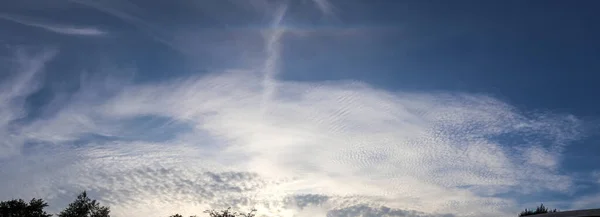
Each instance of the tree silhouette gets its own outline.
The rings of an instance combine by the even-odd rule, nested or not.
[[[109,207],[101,206],[99,204],[96,200],[92,200],[87,197],[87,193],[84,191],[79,195],[75,201],[69,204],[67,208],[66,208],[58,214],[58,217],[110,217],[109,213],[110,213]]]
[[[255,214],[256,210],[254,209],[247,213],[240,213],[232,211],[231,210],[231,206],[230,208],[223,210],[219,211],[213,210],[208,210],[204,211],[204,213],[208,213],[210,217],[255,217]],[[168,217],[183,217],[183,216],[179,214],[175,214]],[[189,216],[192,217],[197,217],[195,216]]]
[[[206,210],[205,213],[207,213],[211,216],[209,217],[255,217],[255,215],[256,209],[251,210],[249,213],[242,213],[234,212],[230,211],[231,207],[227,208],[229,209],[219,211],[211,210]]]
[[[171,217],[183,217],[183,216],[179,214],[175,214],[175,215],[168,216]],[[192,217],[198,217],[194,215],[195,216],[189,216]]]
[[[41,199],[36,199],[34,198],[28,203],[21,199],[15,199],[8,201],[4,201],[0,202],[0,217],[51,217],[52,215],[45,212],[43,209],[49,205]]]
[[[519,214],[519,217],[533,215],[545,213],[559,212],[558,211],[557,209],[550,210],[542,204],[541,205],[537,207],[535,211],[526,209]]]

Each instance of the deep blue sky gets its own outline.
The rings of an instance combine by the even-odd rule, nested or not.
[[[453,90],[490,93],[527,108],[552,110],[586,116],[597,115],[599,103],[589,98],[600,91],[600,86],[595,85],[600,65],[598,58],[600,50],[600,28],[596,27],[600,19],[596,13],[600,5],[597,1],[496,1],[373,1],[366,4],[341,4],[342,16],[349,26],[379,26],[395,28],[395,32],[371,43],[376,44],[377,54],[362,52],[348,57],[331,54],[341,49],[352,49],[352,43],[327,46],[309,51],[306,55],[322,54],[322,58],[312,57],[326,66],[332,58],[344,64],[335,65],[343,68],[330,70],[340,74],[327,74],[312,69],[315,75],[309,73],[289,73],[290,78],[313,78],[316,74],[330,78],[354,78],[365,80],[394,89],[426,89]],[[303,51],[300,44],[296,48],[292,42],[288,49],[291,54]],[[317,61],[303,67],[319,68]],[[357,11],[344,13],[345,5]],[[294,64],[290,70],[304,71]],[[373,65],[380,66],[374,70]]]

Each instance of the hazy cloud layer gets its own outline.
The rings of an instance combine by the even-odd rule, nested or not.
[[[578,120],[572,116],[524,114],[504,103],[488,96],[456,93],[439,93],[389,92],[355,82],[290,82],[273,80],[280,91],[272,96],[266,109],[262,103],[264,93],[259,73],[241,70],[216,73],[206,76],[177,79],[158,83],[121,86],[104,82],[100,85],[89,85],[78,93],[55,114],[24,125],[14,121],[23,116],[22,99],[35,90],[36,76],[54,52],[42,52],[22,61],[9,91],[3,91],[3,133],[7,139],[3,146],[3,172],[12,179],[2,179],[3,186],[15,186],[2,189],[3,195],[48,195],[52,198],[67,198],[79,190],[90,189],[112,206],[116,214],[129,215],[131,210],[146,210],[157,213],[148,207],[170,207],[174,210],[199,211],[211,205],[224,207],[234,203],[243,208],[262,205],[265,212],[284,213],[289,206],[283,203],[289,195],[313,194],[356,198],[354,203],[329,202],[317,199],[313,206],[326,207],[333,216],[355,211],[365,215],[418,216],[412,210],[433,213],[473,214],[513,212],[514,201],[497,195],[518,194],[523,191],[568,190],[572,185],[571,179],[557,170],[560,159],[560,147],[577,136]],[[168,141],[153,142],[154,135],[134,138],[127,131],[138,132],[140,118],[165,118],[170,121],[151,126],[156,133],[173,133]],[[178,124],[184,129],[176,132],[162,131]],[[398,207],[398,211],[375,207]]]

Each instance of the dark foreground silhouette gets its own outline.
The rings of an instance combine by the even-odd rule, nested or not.
[[[211,210],[207,210],[203,213],[208,213],[210,217],[255,217],[255,213],[253,213],[257,210],[252,210],[251,212],[247,213],[240,213],[232,211],[231,211],[229,207],[228,209],[219,211]],[[179,214],[176,214],[171,216],[169,217],[183,217],[183,216]],[[192,217],[198,217],[196,216],[189,216]]]
[[[34,198],[28,202],[21,199],[16,199],[0,202],[0,217],[49,217],[54,216],[43,210],[49,205],[42,199],[38,199]],[[106,206],[101,206],[96,200],[92,200],[88,197],[86,192],[84,191],[71,203],[63,210],[55,216],[62,217],[110,217],[110,208]],[[254,217],[256,209],[248,213],[240,213],[232,211],[229,209],[219,211],[213,210],[204,211],[211,217]],[[184,217],[180,214],[176,214],[169,217]]]
[[[51,217],[52,215],[43,210],[43,209],[49,205],[41,199],[34,198],[29,203],[21,199],[15,199],[8,201],[4,201],[0,202],[0,217]],[[77,196],[76,200],[69,204],[64,210],[57,214],[58,217],[109,217],[110,212],[109,207],[101,206],[99,204],[96,200],[92,200],[88,197],[85,191]]]
[[[557,212],[558,210],[556,209],[550,210],[547,208],[542,204],[539,206],[534,210],[530,210],[526,209],[519,214],[519,217],[534,215],[539,214]]]

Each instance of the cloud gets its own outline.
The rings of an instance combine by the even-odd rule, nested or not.
[[[173,35],[171,35],[163,29],[145,21],[131,12],[127,11],[123,9],[123,5],[126,2],[117,2],[113,1],[109,2],[101,2],[85,0],[68,0],[68,2],[78,4],[95,9],[102,12],[115,17],[143,32],[148,36],[154,40],[163,44],[170,48],[180,52],[186,53],[188,52],[185,48],[174,43],[173,38],[172,40]]]
[[[281,24],[285,16],[287,8],[287,5],[281,5],[277,10],[271,24],[271,27],[265,37],[266,47],[265,45],[266,57],[264,63],[264,77],[262,82],[263,84],[264,92],[262,101],[263,101],[262,105],[264,110],[267,110],[269,106],[269,102],[276,92],[277,87],[275,81],[279,68],[280,61],[281,39],[285,31]]]
[[[357,205],[355,206],[348,207],[341,209],[332,210],[328,212],[328,216],[353,216],[376,217],[382,216],[407,217],[422,217],[429,216],[451,217],[455,216],[450,214],[440,215],[432,215],[411,211],[402,210],[385,207],[374,208],[369,206],[363,205]]]
[[[269,115],[261,116],[260,105],[254,104],[261,99],[259,81],[245,72],[233,72],[226,76],[218,76],[160,85],[145,86],[129,89],[106,105],[104,112],[124,119],[139,114],[165,116],[194,125],[194,127],[219,139],[227,155],[248,158],[240,167],[268,177],[305,177],[285,187],[294,192],[311,193],[377,195],[385,195],[414,206],[421,204],[421,210],[436,211],[449,201],[479,200],[478,195],[490,191],[505,191],[506,187],[523,190],[539,186],[543,189],[558,189],[567,191],[571,183],[569,178],[560,174],[546,164],[529,160],[529,152],[520,152],[519,148],[528,144],[494,142],[490,137],[509,136],[546,135],[545,127],[561,120],[530,120],[507,105],[490,97],[459,94],[388,93],[355,83],[330,83],[317,85],[309,83],[279,82],[278,84],[285,93],[271,102]],[[564,126],[565,132],[578,123]]]
[[[599,202],[600,204],[600,194],[593,194],[587,196],[581,197],[576,200],[571,202],[568,206],[570,210],[587,209],[592,209],[597,208],[598,204]]]
[[[107,33],[97,28],[91,27],[79,27],[75,26],[54,24],[46,23],[35,21],[33,19],[20,16],[10,15],[4,14],[0,14],[0,19],[2,19],[29,26],[33,27],[37,27],[51,32],[68,35],[94,36],[106,35]]]
[[[13,76],[2,82],[0,89],[0,134],[4,139],[0,143],[0,157],[13,155],[19,152],[19,147],[16,145],[24,143],[23,136],[13,133],[14,122],[21,118],[23,118],[27,115],[24,110],[25,98],[40,87],[40,83],[38,77],[46,62],[53,58],[56,53],[56,50],[46,50],[33,55],[23,50],[18,50],[16,56],[10,62],[17,72],[13,72],[5,73]]]
[[[326,15],[330,15],[329,16],[333,15],[333,11],[334,9],[333,5],[328,1],[330,0],[313,0],[314,4],[317,6],[320,11]]]
[[[452,213],[463,216],[487,213],[510,213],[514,200],[500,196],[507,193],[517,195],[522,191],[568,190],[572,184],[569,177],[556,170],[557,154],[547,155],[548,148],[536,145],[536,139],[523,142],[502,138],[531,137],[545,141],[577,136],[567,134],[577,127],[579,121],[570,117],[554,116],[548,119],[525,115],[509,105],[488,96],[459,93],[389,92],[357,82],[297,82],[274,80],[281,91],[271,98],[269,112],[263,113],[261,102],[263,91],[260,72],[241,70],[230,71],[149,84],[122,85],[110,94],[96,94],[105,91],[102,85],[88,85],[57,113],[13,130],[13,135],[21,141],[22,161],[3,159],[18,169],[18,162],[27,162],[29,172],[39,172],[35,179],[27,172],[7,170],[3,186],[14,186],[17,182],[35,192],[55,198],[64,198],[80,190],[89,189],[95,192],[119,214],[134,215],[129,210],[146,210],[157,213],[150,207],[160,207],[165,212],[199,212],[211,205],[224,206],[240,199],[239,208],[262,207],[263,212],[280,213],[291,212],[282,201],[291,195],[317,194],[332,197],[356,197],[356,203],[330,204],[326,212],[343,213],[353,211],[375,215],[382,213],[403,213],[407,216],[416,215],[377,207],[383,206],[403,210],[418,210],[423,213]],[[169,141],[159,142],[129,140],[126,131],[136,131],[134,121],[144,117],[164,117],[171,123],[153,126],[160,132],[171,124],[184,124],[189,130],[174,132]],[[27,195],[22,188],[3,189],[5,195]],[[362,207],[367,202],[370,208]]]

